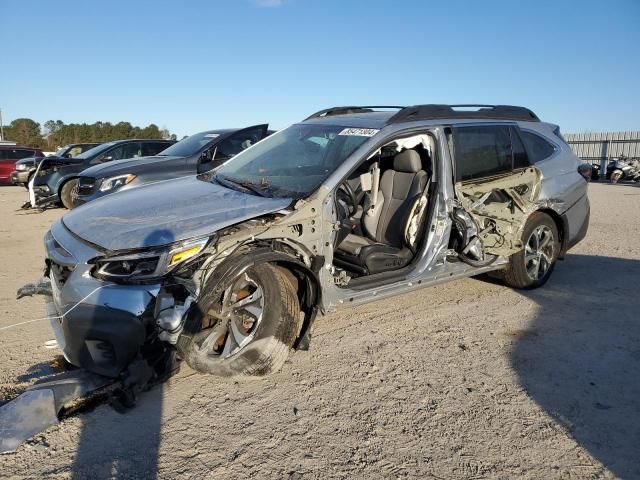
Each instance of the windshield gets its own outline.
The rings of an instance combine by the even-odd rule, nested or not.
[[[60,148],[52,155],[58,157],[62,157],[66,152],[68,148],[67,146]]]
[[[96,156],[110,148],[118,142],[109,142],[97,146],[90,149],[76,156],[75,159],[90,159]]]
[[[328,125],[299,124],[294,125],[263,140],[226,163],[218,170],[213,178],[226,185],[232,183],[265,196],[302,198],[309,195],[352,153],[378,130],[345,128],[344,126]]]
[[[199,152],[204,147],[215,139],[221,135],[219,133],[209,132],[202,132],[185,138],[159,153],[160,156],[183,156],[185,157],[193,155]]]

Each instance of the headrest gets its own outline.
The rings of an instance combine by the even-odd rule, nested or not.
[[[416,173],[422,170],[422,164],[420,156],[417,151],[411,149],[407,149],[395,155],[394,160],[393,169],[396,171],[410,173]]]

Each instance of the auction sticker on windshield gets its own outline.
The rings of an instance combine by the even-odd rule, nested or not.
[[[380,131],[378,129],[356,128],[345,128],[338,134],[341,135],[356,136],[360,136],[371,137]]]

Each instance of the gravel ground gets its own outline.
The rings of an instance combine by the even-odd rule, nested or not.
[[[105,405],[66,419],[12,454],[0,456],[0,478],[246,478],[529,478],[533,479],[640,478],[640,318],[637,305],[640,270],[640,187],[599,184],[591,184],[592,216],[588,237],[560,262],[546,287],[532,292],[517,292],[487,280],[467,279],[318,318],[310,351],[294,353],[279,373],[257,380],[225,381],[196,374],[185,366],[176,377],[142,396],[137,407],[123,416]],[[41,298],[15,300],[16,288],[39,277],[42,267],[42,237],[52,221],[64,212],[58,209],[39,214],[16,211],[25,196],[24,189],[0,188],[0,328],[44,316]],[[46,321],[38,321],[1,331],[0,387],[5,394],[44,375],[55,353],[42,345],[51,337]]]

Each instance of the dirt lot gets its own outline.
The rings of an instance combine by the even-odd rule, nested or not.
[[[592,184],[592,223],[587,238],[559,263],[548,285],[536,291],[520,293],[485,280],[468,279],[346,311],[318,319],[310,351],[293,354],[281,372],[260,380],[225,381],[198,375],[185,367],[171,381],[143,395],[137,408],[122,416],[105,405],[63,421],[14,454],[0,456],[0,478],[220,478],[399,478],[640,478],[640,316],[638,312],[638,285],[640,281],[640,187]],[[15,211],[26,195],[23,189],[0,188],[0,328],[44,316],[42,299],[15,300],[16,288],[39,277],[42,267],[42,238],[51,221],[63,213],[62,209],[36,214]],[[47,364],[56,352],[42,346],[51,337],[45,320],[1,330],[0,387],[28,383],[47,372]]]

